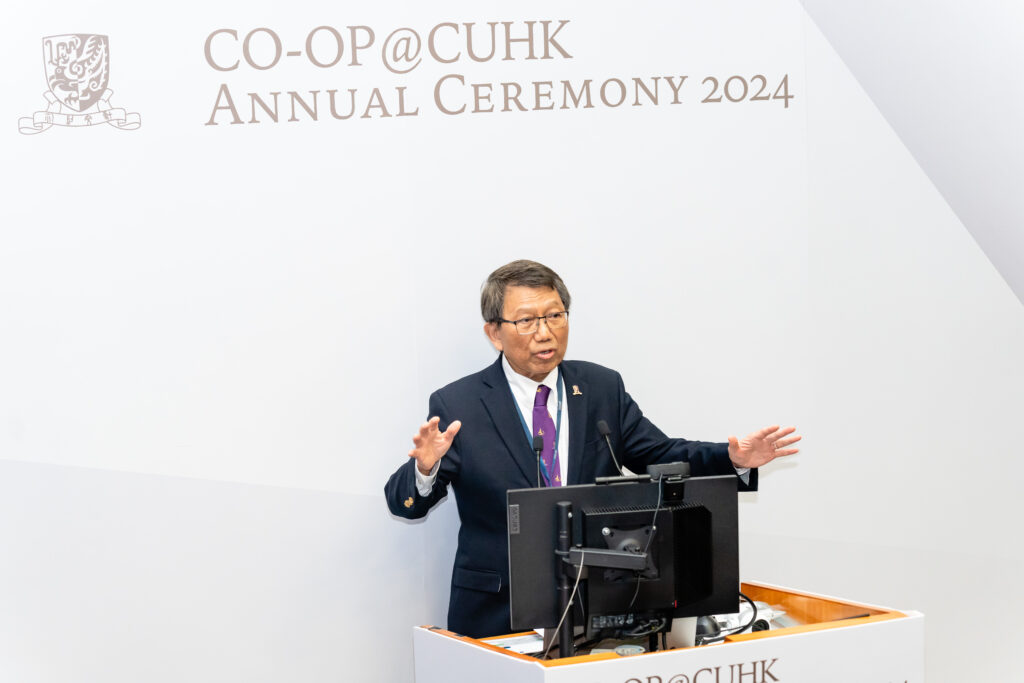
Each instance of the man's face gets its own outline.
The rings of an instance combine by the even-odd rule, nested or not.
[[[513,370],[538,382],[544,379],[563,359],[568,342],[568,325],[558,329],[551,330],[545,321],[541,321],[535,333],[521,336],[512,323],[488,323],[484,325],[485,332],[496,349],[503,352]],[[565,310],[563,303],[555,290],[551,288],[535,288],[520,286],[508,286],[505,291],[502,319],[514,321],[530,317],[538,317]]]

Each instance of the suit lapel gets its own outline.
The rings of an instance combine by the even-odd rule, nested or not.
[[[520,423],[510,388],[504,374],[500,354],[497,360],[485,373],[483,379],[485,386],[480,398],[491,418],[497,432],[530,486],[536,480],[536,459]]]
[[[569,443],[568,484],[573,485],[581,483],[584,445],[586,439],[588,426],[588,403],[586,385],[582,378],[567,365],[563,363],[562,368],[563,379],[565,386],[565,401],[569,424]]]

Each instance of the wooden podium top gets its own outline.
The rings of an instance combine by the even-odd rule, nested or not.
[[[873,623],[907,617],[903,612],[883,607],[797,591],[787,588],[752,582],[741,583],[741,591],[753,600],[782,608],[789,617],[800,624],[795,626],[726,636],[723,644],[743,642]],[[456,639],[470,642],[481,648],[493,651],[509,657],[525,660],[547,667],[555,667],[622,658],[613,652],[580,655],[559,659],[542,660],[532,656],[518,653],[492,644],[487,641],[527,634],[496,635],[481,640],[459,635],[436,627],[426,627],[437,633]]]
[[[786,589],[758,583],[741,583],[741,591],[753,600],[781,606],[784,612],[802,625],[765,631],[726,636],[726,642],[736,642],[869,623],[905,617],[904,613],[891,609]]]

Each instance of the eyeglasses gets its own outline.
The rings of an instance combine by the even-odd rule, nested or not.
[[[513,324],[520,335],[527,335],[534,334],[539,328],[540,321],[545,321],[548,329],[557,329],[566,327],[569,311],[560,311],[537,317],[527,317],[512,321],[512,320],[499,319],[495,322]]]

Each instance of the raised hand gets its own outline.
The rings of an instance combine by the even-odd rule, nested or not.
[[[729,436],[729,456],[734,466],[744,468],[755,468],[763,466],[777,457],[791,455],[797,453],[798,449],[787,447],[801,440],[799,435],[790,436],[795,430],[795,426],[782,429],[777,425],[773,425],[753,433],[741,439],[734,436]]]
[[[435,465],[448,451],[454,438],[461,427],[461,421],[457,420],[453,421],[443,433],[439,429],[440,418],[435,416],[421,425],[418,432],[413,438],[414,447],[407,455],[417,461],[416,466],[422,474],[429,475]]]

